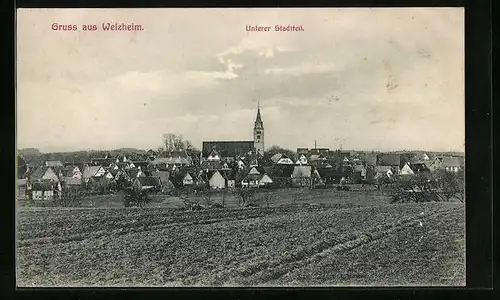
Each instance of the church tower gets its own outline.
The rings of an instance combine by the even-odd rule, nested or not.
[[[254,147],[257,153],[260,153],[262,156],[264,153],[264,127],[260,112],[260,105],[259,103],[256,119],[254,125],[254,131],[253,129],[254,137]]]

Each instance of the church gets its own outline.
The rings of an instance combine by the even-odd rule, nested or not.
[[[258,105],[257,114],[254,124],[253,131],[253,141],[204,141],[202,147],[202,153],[203,157],[208,157],[212,151],[212,150],[216,150],[222,158],[234,158],[245,155],[254,151],[262,156],[264,153],[264,126],[261,115],[260,109],[260,105]]]

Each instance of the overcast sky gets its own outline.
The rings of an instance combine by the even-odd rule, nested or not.
[[[171,132],[181,134],[200,148],[202,140],[252,140],[252,130],[259,101],[264,124],[266,149],[275,144],[288,148],[313,147],[316,139],[318,147],[353,149],[382,150],[421,149],[442,151],[451,150],[464,151],[464,14],[462,8],[430,9],[102,9],[17,10],[17,148],[36,147],[43,151],[59,151],[132,147],[146,149],[160,147],[162,133]],[[145,30],[136,32],[103,32],[101,22],[119,22],[141,24]],[[273,32],[275,24],[303,25],[304,32]],[[78,32],[52,31],[51,24],[78,24]],[[271,32],[246,32],[246,25],[271,25]],[[81,32],[81,24],[97,24],[97,32]]]

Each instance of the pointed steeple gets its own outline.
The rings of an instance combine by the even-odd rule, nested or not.
[[[258,124],[256,123],[261,123],[261,124],[263,123],[261,118],[260,109],[260,102],[258,102],[258,108],[257,115],[255,123]]]

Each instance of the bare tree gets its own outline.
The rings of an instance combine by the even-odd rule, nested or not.
[[[201,192],[201,196],[203,200],[203,203],[207,206],[211,206],[213,204],[212,200],[213,194],[214,196],[214,191],[210,189],[204,190],[206,191]]]
[[[162,135],[163,143],[163,147],[162,149],[168,152],[186,150],[195,150],[195,148],[190,141],[186,140],[184,140],[182,135],[178,135],[173,133],[166,133]]]
[[[272,200],[273,200],[274,196],[273,192],[267,192],[264,196],[265,204],[266,202],[266,207],[269,208],[269,205]]]
[[[241,188],[237,190],[237,193],[240,198],[239,204],[242,206],[249,205],[251,202],[251,200],[255,194],[255,190],[251,188]]]

